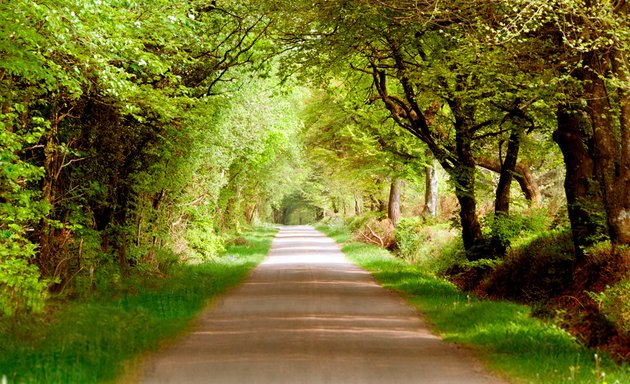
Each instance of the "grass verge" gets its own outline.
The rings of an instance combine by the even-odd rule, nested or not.
[[[247,244],[228,246],[225,254],[217,261],[202,264],[177,267],[170,275],[164,278],[132,277],[122,285],[88,299],[60,304],[53,312],[46,315],[0,319],[0,381],[4,378],[9,383],[94,383],[114,380],[123,371],[126,361],[134,358],[146,351],[157,349],[162,341],[175,337],[189,327],[193,318],[207,305],[208,301],[242,281],[250,270],[264,259],[270,247],[271,241],[277,231],[267,228],[260,228],[245,236]]]
[[[579,345],[570,335],[556,326],[531,317],[529,307],[507,302],[481,301],[469,296],[450,283],[426,273],[419,268],[393,256],[385,249],[361,243],[351,242],[343,245],[343,252],[354,262],[371,272],[382,285],[399,293],[420,311],[436,333],[445,340],[472,348],[480,359],[486,362],[488,368],[515,383],[558,384],[568,383],[597,384],[630,383],[630,367],[617,365],[611,360]],[[340,230],[330,231],[324,226],[318,228],[339,242],[347,241],[348,236]]]

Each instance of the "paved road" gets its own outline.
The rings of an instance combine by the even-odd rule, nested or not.
[[[469,354],[443,342],[429,332],[415,311],[400,298],[377,285],[370,274],[348,262],[333,241],[310,227],[283,227],[274,240],[269,257],[254,271],[246,282],[219,301],[202,316],[196,330],[177,344],[147,362],[144,369],[144,383],[234,383],[243,384],[362,383],[418,383],[497,384],[502,382],[485,373]]]

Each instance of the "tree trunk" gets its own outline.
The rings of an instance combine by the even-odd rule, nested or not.
[[[583,247],[590,245],[604,231],[602,219],[598,220],[604,214],[600,189],[596,178],[594,161],[588,147],[588,136],[584,136],[583,132],[589,132],[588,122],[582,111],[567,105],[558,108],[557,117],[558,128],[553,134],[553,138],[562,151],[566,168],[566,172],[564,185],[567,201],[568,212],[576,255],[578,259],[583,257]]]
[[[619,107],[618,112],[619,133],[617,136],[614,127],[613,118],[606,119],[604,127],[611,130],[597,130],[596,141],[596,146],[601,143],[610,144],[609,148],[601,148],[601,152],[609,152],[614,156],[610,165],[602,164],[606,169],[598,170],[602,175],[606,175],[604,182],[604,199],[608,216],[608,223],[611,240],[615,244],[630,245],[630,89],[627,85],[630,80],[627,54],[618,48],[610,53],[610,67],[612,74],[618,81],[627,84],[618,87],[615,92],[611,92],[612,96],[608,95],[605,83],[599,77],[600,83],[596,88],[599,92],[608,97],[604,106],[610,113],[614,113],[610,106],[610,97],[616,97]],[[608,187],[607,183],[613,184]],[[600,74],[604,71],[600,70]]]
[[[432,164],[425,167],[425,204],[422,215],[426,216],[437,217],[438,199],[438,181],[437,168],[438,164],[437,160],[433,160]]]
[[[627,85],[630,81],[630,69],[628,66],[628,56],[623,52],[619,50],[613,52],[612,64],[613,72],[616,78],[626,84],[626,87],[619,87],[617,91],[619,104],[620,144],[619,162],[615,188],[617,195],[619,208],[618,213],[613,219],[611,225],[613,226],[615,235],[619,244],[630,244],[630,89]]]
[[[391,184],[388,205],[388,217],[391,221],[394,227],[396,227],[400,219],[401,214],[400,201],[402,185],[402,180],[398,179],[394,179]]]
[[[540,206],[542,200],[540,191],[538,186],[534,179],[528,164],[520,162],[516,164],[515,170],[513,173],[513,177],[519,184],[524,196],[532,205],[536,207]],[[477,156],[476,161],[477,165],[483,168],[499,173],[501,172],[501,165],[499,161],[482,156]]]
[[[386,207],[384,201],[375,197],[375,196],[371,194],[370,197],[370,210],[374,212],[384,212]]]
[[[624,90],[622,86],[617,88],[620,98],[619,120],[620,126],[620,139],[617,135],[617,130],[615,126],[615,111],[611,104],[610,96],[604,78],[609,78],[612,73],[612,63],[617,59],[606,54],[598,55],[594,53],[589,59],[589,69],[586,73],[585,83],[585,90],[588,95],[587,99],[588,109],[593,125],[593,149],[595,170],[600,182],[610,238],[613,244],[630,244],[630,203],[628,184],[629,151],[628,126],[628,91]],[[622,81],[625,74],[624,70],[617,69]]]
[[[318,207],[315,207],[316,213],[316,220],[319,221],[325,218],[326,216],[326,210],[322,208]]]
[[[480,224],[476,210],[475,183],[475,163],[472,152],[471,141],[471,132],[465,128],[460,128],[456,130],[456,144],[457,154],[460,165],[453,169],[451,175],[454,179],[456,184],[455,191],[456,196],[460,205],[460,218],[461,222],[463,243],[466,250],[468,259],[472,261],[483,257],[483,253],[475,252],[475,247],[482,243],[483,237]]]
[[[118,258],[119,265],[124,276],[128,276],[130,272],[130,266],[128,257],[127,252],[127,245],[126,234],[123,229],[120,237],[120,241],[117,248]]]
[[[355,211],[355,215],[358,216],[362,214],[362,204],[360,195],[356,192],[354,194]]]
[[[256,203],[249,207],[246,207],[245,212],[244,212],[247,224],[251,225],[253,223],[254,219],[255,216],[259,206],[258,203]]]
[[[495,216],[502,215],[509,215],[510,193],[511,185],[517,162],[519,149],[520,149],[521,131],[519,128],[514,128],[511,133],[508,142],[508,146],[506,156],[501,167],[499,180],[496,192],[495,205]]]
[[[476,199],[465,186],[456,186],[455,193],[460,205],[460,217],[462,229],[462,235],[464,247],[467,251],[471,251],[483,238],[480,225],[476,211]],[[469,260],[474,260],[479,258],[479,255],[469,255]],[[461,176],[460,180],[466,178],[466,176]],[[472,172],[467,172],[465,173],[469,174]]]
[[[500,230],[500,222],[501,218],[509,215],[510,195],[511,185],[517,162],[518,154],[520,147],[521,130],[518,128],[514,128],[511,133],[508,142],[508,146],[505,158],[500,167],[500,175],[496,191],[495,202],[495,210],[494,221],[491,228],[491,237],[488,249],[489,253],[496,255],[505,255],[510,244],[510,241],[504,237]]]
[[[339,213],[338,200],[336,197],[332,197],[334,198],[331,198],[331,207],[334,214],[338,214]]]
[[[59,154],[58,150],[59,142],[59,125],[62,119],[59,116],[59,111],[52,114],[52,122],[47,134],[44,146],[44,157],[43,162],[44,176],[42,182],[42,200],[48,204],[49,208],[49,212],[39,225],[38,231],[39,253],[37,259],[37,263],[43,276],[53,276],[56,267],[57,246],[55,240],[56,233],[55,229],[51,227],[49,219],[55,218],[55,208],[57,197],[56,182],[60,169]]]
[[[378,210],[378,207],[377,200],[371,193],[370,196],[370,211],[374,212]]]

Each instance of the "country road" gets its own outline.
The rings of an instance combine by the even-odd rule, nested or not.
[[[378,285],[369,273],[350,263],[332,240],[309,226],[282,227],[273,244],[269,257],[254,270],[246,282],[217,301],[202,315],[193,331],[176,344],[147,360],[143,368],[143,383],[234,383],[244,384],[267,383],[280,384],[327,383],[384,383],[388,384],[407,383],[499,384],[504,382],[486,373],[467,351],[445,343],[430,333],[417,312],[408,306],[401,298]]]

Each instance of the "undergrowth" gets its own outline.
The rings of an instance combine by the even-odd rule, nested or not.
[[[173,266],[167,277],[146,276],[136,276],[125,279],[124,284],[109,284],[90,296],[52,305],[44,315],[37,316],[33,315],[0,319],[0,380],[5,380],[9,383],[91,383],[113,380],[124,369],[124,362],[149,350],[156,349],[163,340],[172,338],[189,328],[192,319],[207,305],[209,300],[240,282],[252,268],[260,262],[268,252],[275,230],[261,228],[244,236],[245,240],[227,246],[223,255],[215,261],[192,265]]]
[[[421,311],[424,317],[434,330],[447,341],[473,348],[479,357],[486,362],[489,368],[515,382],[521,383],[552,384],[574,383],[587,384],[618,384],[630,382],[630,368],[626,365],[617,365],[613,360],[577,343],[575,338],[554,324],[533,317],[529,306],[502,301],[479,300],[461,290],[453,284],[430,273],[418,265],[414,265],[393,256],[387,251],[381,248],[361,243],[346,243],[343,248],[344,253],[352,260],[372,273],[383,286],[398,292]],[[338,241],[344,238],[339,236],[339,229],[334,233],[329,233],[325,227],[318,227]]]

